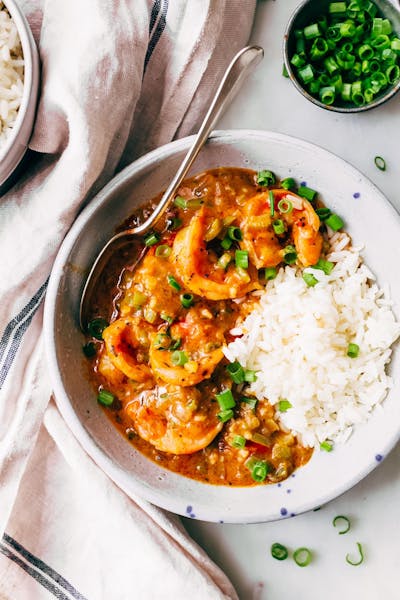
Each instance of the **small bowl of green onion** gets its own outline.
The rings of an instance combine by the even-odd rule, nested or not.
[[[400,89],[400,11],[388,0],[349,0],[343,1],[321,0],[305,0],[296,10],[289,21],[284,38],[284,60],[286,72],[298,90],[308,99],[320,107],[339,112],[358,112],[368,110],[381,104],[393,96]]]

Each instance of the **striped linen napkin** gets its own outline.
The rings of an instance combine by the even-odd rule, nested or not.
[[[184,598],[199,599],[238,598],[230,582],[184,531],[179,519],[138,498],[129,497],[102,473],[76,442],[52,401],[41,339],[43,303],[49,273],[60,243],[83,205],[122,167],[153,148],[196,130],[219,80],[233,55],[248,42],[256,0],[70,0],[61,3],[48,0],[20,0],[38,42],[42,65],[42,88],[29,160],[16,185],[0,199],[0,525],[0,598],[10,600],[38,600],[50,598],[104,600]]]

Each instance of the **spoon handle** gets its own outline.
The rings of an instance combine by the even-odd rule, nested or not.
[[[227,105],[230,103],[233,97],[240,87],[243,80],[256,65],[262,60],[264,52],[262,48],[257,46],[248,46],[239,51],[230,63],[218,88],[209,109],[197,134],[194,141],[156,208],[146,221],[140,225],[130,230],[130,234],[141,235],[156,225],[166,210],[202,147],[205,143],[214,125]]]

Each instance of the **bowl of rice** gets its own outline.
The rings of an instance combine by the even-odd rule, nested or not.
[[[26,151],[33,127],[38,93],[39,75],[39,60],[36,45],[28,23],[17,3],[12,0],[0,3],[0,187],[8,180],[21,161]]]
[[[192,167],[191,175],[225,165],[274,173],[278,179],[290,178],[300,188],[318,192],[319,211],[324,241],[322,267],[301,269],[297,264],[284,264],[262,289],[251,292],[259,297],[255,308],[229,332],[232,337],[223,348],[226,358],[257,374],[248,388],[258,402],[268,399],[282,428],[313,449],[311,459],[281,482],[245,486],[213,485],[171,471],[144,456],[121,435],[98,405],[82,351],[86,339],[79,326],[79,304],[85,279],[97,253],[129,215],[165,188],[189,147],[193,138],[180,139],[149,153],[121,171],[80,214],[61,247],[50,278],[45,304],[44,331],[48,364],[58,408],[82,446],[94,460],[129,496],[138,496],[175,513],[207,521],[244,523],[270,521],[289,517],[320,506],[352,487],[383,461],[400,438],[400,353],[396,344],[400,334],[399,307],[394,301],[400,298],[397,257],[392,245],[400,234],[400,217],[374,184],[344,160],[313,144],[271,131],[215,131]]]

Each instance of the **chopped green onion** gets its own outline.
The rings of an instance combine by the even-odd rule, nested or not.
[[[99,391],[97,399],[99,403],[105,406],[109,406],[113,403],[115,396],[110,392],[104,389],[103,389]]]
[[[332,213],[330,209],[325,207],[320,207],[322,208],[317,208],[315,211],[321,221],[325,221]]]
[[[329,47],[327,42],[324,38],[320,37],[316,38],[315,38],[310,50],[310,57],[314,60],[316,60],[322,58],[329,51]]]
[[[251,397],[241,397],[241,402],[243,402],[250,406],[251,409],[255,410],[258,400],[255,398]]]
[[[292,178],[288,177],[288,178],[283,179],[280,184],[282,188],[289,190],[292,190],[296,185],[295,180]]]
[[[172,317],[166,313],[165,312],[161,312],[160,314],[160,318],[165,321],[169,324],[172,324],[173,322],[173,317]]]
[[[293,552],[293,558],[297,565],[301,567],[304,567],[309,565],[312,559],[312,555],[311,551],[307,548],[306,547],[302,547],[300,548],[299,548]]]
[[[319,95],[321,102],[327,105],[330,105],[334,103],[336,95],[336,91],[334,86],[326,86],[319,89]]]
[[[289,214],[292,212],[293,208],[293,204],[288,199],[284,198],[278,202],[278,210],[283,214]]]
[[[336,18],[337,17],[344,17],[346,14],[347,7],[346,2],[331,2],[328,9],[330,15]]]
[[[82,349],[84,354],[87,358],[93,358],[96,354],[96,347],[94,343],[92,342],[88,342],[87,344],[83,345]]]
[[[235,263],[237,268],[247,269],[249,265],[248,255],[248,251],[246,250],[236,250],[235,253]]]
[[[374,161],[374,162],[376,166],[379,170],[384,171],[386,170],[386,163],[384,159],[380,156],[375,156]]]
[[[155,336],[153,344],[154,347],[159,350],[164,350],[169,348],[171,343],[171,339],[170,336],[165,333],[160,332]]]
[[[245,369],[244,374],[244,381],[250,383],[254,382],[257,380],[257,376],[256,371],[247,369]]]
[[[181,219],[177,217],[173,217],[168,223],[168,229],[171,230],[175,230],[181,227],[182,223],[183,223],[182,219]]]
[[[188,293],[185,293],[180,296],[181,305],[185,308],[190,308],[188,307],[192,306],[194,299],[193,295]]]
[[[177,196],[174,200],[174,205],[178,207],[179,208],[186,209],[187,207],[187,200],[184,198],[180,196]]]
[[[232,441],[232,443],[231,445],[236,448],[244,448],[246,444],[246,439],[241,435],[235,435]]]
[[[104,330],[109,324],[106,320],[100,317],[96,318],[89,322],[88,327],[88,333],[93,337],[99,340],[102,340],[102,334]]]
[[[239,384],[244,382],[245,371],[238,361],[236,361],[226,366],[226,369],[234,383]]]
[[[267,280],[271,280],[275,279],[277,275],[277,271],[275,267],[268,267],[266,268],[265,269],[265,279]]]
[[[344,522],[345,525],[344,528],[337,532],[341,535],[347,533],[350,529],[350,520],[345,516],[341,515],[337,515],[333,520],[332,523],[334,527],[340,526],[340,522]]]
[[[318,279],[311,273],[307,272],[303,272],[302,277],[308,287],[313,287],[318,283]]]
[[[305,65],[306,63],[305,59],[300,56],[300,55],[296,53],[296,54],[293,55],[291,59],[291,63],[296,67],[299,68]]]
[[[267,187],[275,184],[276,180],[276,178],[274,174],[269,170],[263,170],[257,173],[257,184],[263,186]]]
[[[284,399],[283,399],[278,402],[278,410],[281,412],[285,412],[289,409],[292,408],[292,405],[288,400]]]
[[[169,349],[172,350],[176,350],[180,347],[182,342],[181,338],[178,338],[174,340],[171,340],[171,344]]]
[[[227,250],[231,248],[233,241],[227,236],[225,236],[221,242],[221,247],[225,250]]]
[[[184,351],[176,350],[171,354],[171,363],[175,366],[182,366],[187,363],[189,359],[187,355]]]
[[[303,81],[304,84],[307,84],[311,82],[314,78],[314,72],[313,68],[309,63],[302,68],[298,70],[298,74],[299,78]]]
[[[160,235],[157,233],[153,232],[146,237],[144,241],[145,241],[145,245],[148,247],[150,247],[156,244],[160,241]]]
[[[221,411],[217,416],[219,420],[223,423],[224,423],[231,419],[234,415],[234,413],[232,409],[226,409],[228,410]]]
[[[202,198],[193,198],[186,201],[186,208],[191,209],[198,208],[203,205],[204,202]]]
[[[155,255],[158,257],[166,258],[170,256],[172,250],[170,246],[166,245],[158,245],[155,251]]]
[[[285,64],[283,64],[282,67],[282,76],[286,78],[289,78],[289,74],[288,72]]]
[[[278,219],[274,221],[272,225],[273,225],[274,232],[278,235],[285,233],[286,229],[285,223],[280,219]]]
[[[217,266],[225,270],[232,260],[232,256],[231,254],[226,252],[227,253],[222,254],[218,260],[217,262]]]
[[[175,291],[179,291],[181,290],[181,286],[180,285],[172,275],[168,275],[167,278],[168,283]]]
[[[240,228],[232,226],[229,226],[227,230],[227,234],[229,238],[233,241],[241,241],[243,238],[242,232],[241,232]]]
[[[243,283],[249,283],[251,279],[250,276],[245,268],[240,267],[236,267],[236,272],[237,276],[241,279]]]
[[[263,482],[265,480],[270,469],[268,463],[264,460],[258,459],[252,455],[245,463],[245,466],[250,470],[253,480],[259,483]]]
[[[314,23],[314,24],[309,25],[304,28],[303,31],[305,39],[313,39],[320,36],[321,34],[318,23]]]
[[[270,216],[273,217],[275,212],[274,199],[274,195],[272,191],[270,189],[269,194],[269,198],[270,212]]]
[[[346,556],[346,562],[351,565],[354,566],[358,566],[362,563],[364,559],[363,550],[361,544],[362,543],[356,542],[359,554],[359,559],[355,561],[353,561],[349,553]]]
[[[335,264],[334,263],[321,258],[320,258],[316,264],[311,268],[321,270],[327,275],[329,275],[332,271],[335,266]]]
[[[291,245],[287,245],[283,250],[284,254],[284,262],[287,264],[292,264],[296,261],[297,257],[297,253],[295,247]]]
[[[273,543],[271,547],[271,553],[272,557],[278,560],[285,560],[288,556],[288,551],[286,547],[279,543]]]
[[[298,190],[298,195],[306,199],[311,202],[315,200],[317,193],[318,192],[306,186],[300,186]]]
[[[222,411],[235,407],[236,403],[231,390],[229,389],[225,389],[224,391],[218,394],[216,394],[216,398]]]
[[[326,441],[321,442],[320,445],[320,449],[327,452],[331,452],[333,448],[333,447],[332,443],[329,442],[325,440]]]
[[[332,230],[337,231],[344,227],[344,223],[340,217],[336,214],[332,213],[326,220],[325,218],[325,222]]]
[[[347,356],[349,356],[351,358],[355,358],[358,356],[359,352],[359,347],[357,344],[353,343],[349,343],[347,351]]]

